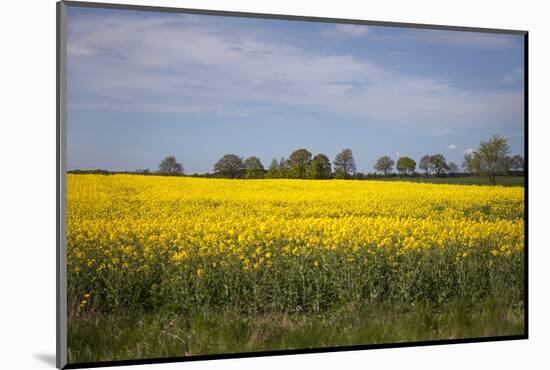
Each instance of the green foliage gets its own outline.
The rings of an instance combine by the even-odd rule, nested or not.
[[[225,154],[214,166],[214,171],[220,175],[224,177],[233,178],[237,178],[241,176],[245,167],[242,158],[236,155],[232,154]]]
[[[510,297],[510,302],[519,302],[523,299],[524,255],[521,250],[507,255],[494,255],[494,245],[478,246],[465,255],[462,244],[450,244],[442,248],[410,251],[401,255],[391,248],[365,247],[355,251],[347,247],[333,251],[313,250],[308,255],[296,255],[291,258],[281,255],[270,256],[271,268],[243,268],[243,263],[238,254],[223,256],[205,256],[189,259],[182,266],[171,263],[168,255],[159,252],[149,270],[141,271],[131,266],[127,269],[107,271],[101,273],[81,271],[76,273],[69,269],[68,282],[68,303],[71,310],[76,313],[84,311],[79,306],[83,292],[92,292],[86,311],[101,312],[115,312],[127,309],[157,309],[166,304],[176,304],[186,310],[217,309],[228,308],[250,313],[267,312],[291,312],[298,310],[312,312],[325,312],[346,303],[353,302],[389,301],[407,304],[424,302],[437,304],[454,299],[472,302],[487,296]]]
[[[244,165],[246,170],[246,178],[251,179],[259,179],[264,178],[264,167],[259,158],[254,156],[251,156],[244,161]]]
[[[279,165],[279,163],[276,158],[273,158],[271,162],[265,177],[268,178],[272,179],[279,178],[280,174]]]
[[[350,302],[327,313],[314,314],[310,312],[244,314],[237,310],[203,310],[196,312],[183,311],[178,305],[168,305],[157,312],[133,311],[119,314],[76,317],[68,319],[68,363],[90,362],[228,353],[285,350],[292,348],[316,348],[419,341],[500,336],[524,335],[524,305],[507,301],[502,297],[489,297],[475,302],[455,300],[436,305],[421,303],[409,305],[392,302]]]
[[[289,171],[290,177],[300,179],[306,178],[306,174],[311,163],[312,157],[312,153],[305,149],[299,149],[290,154],[288,161]]]
[[[466,153],[464,156],[464,160],[462,166],[465,171],[472,175],[479,175],[479,157],[474,155],[474,152],[470,153]]]
[[[379,158],[376,163],[374,167],[376,171],[383,172],[386,177],[391,171],[395,163],[389,156],[384,156],[380,158]]]
[[[442,184],[465,185],[488,185],[488,181],[487,177],[473,176],[464,176],[442,177],[426,177],[392,177],[385,179],[389,181],[399,181],[416,182],[427,183]],[[524,176],[496,176],[496,184],[502,186],[524,186]]]
[[[337,178],[350,178],[354,176],[356,170],[356,166],[352,151],[349,149],[344,149],[343,151],[336,155],[334,162],[335,176]]]
[[[496,176],[501,175],[505,175],[510,168],[511,164],[508,156],[510,152],[508,143],[505,138],[499,135],[492,136],[492,138],[485,142],[481,142],[480,146],[477,151],[472,153],[472,158],[470,162],[473,171],[480,174],[488,177],[491,184],[496,185]]]
[[[416,161],[409,157],[403,157],[399,158],[396,165],[396,169],[402,174],[407,175],[407,174],[411,174],[415,171],[416,165]]]
[[[441,176],[444,172],[449,170],[449,167],[444,156],[441,154],[437,154],[430,156],[429,165],[431,169],[435,172],[437,176]]]
[[[291,174],[291,173],[288,161],[284,158],[286,157],[281,157],[281,158],[279,161],[279,178],[290,178]]]
[[[314,179],[328,179],[332,176],[331,164],[329,159],[326,155],[322,154],[317,154],[312,160],[307,172],[307,178]]]

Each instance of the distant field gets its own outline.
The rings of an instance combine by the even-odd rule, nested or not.
[[[423,177],[409,178],[392,178],[386,180],[388,181],[404,181],[441,184],[453,184],[476,185],[489,185],[488,179],[484,177],[474,176],[470,176],[466,177],[451,177],[441,178],[433,177],[427,178]],[[497,185],[508,186],[524,186],[524,176],[505,176],[497,178]]]

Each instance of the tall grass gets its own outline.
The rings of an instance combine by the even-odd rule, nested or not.
[[[478,338],[492,336],[522,335],[524,331],[523,308],[522,304],[514,305],[500,299],[488,297],[475,303],[466,303],[456,300],[439,305],[379,303],[373,304],[348,304],[324,314],[298,313],[269,313],[250,315],[234,310],[205,310],[185,313],[173,306],[165,307],[154,313],[139,312],[91,315],[69,321],[69,353],[68,358],[70,363],[141,359],[197,355],[330,347],[407,342],[445,339]]]

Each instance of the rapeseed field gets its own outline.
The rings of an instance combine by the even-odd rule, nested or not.
[[[209,308],[230,308],[249,313],[268,312],[328,312],[350,302],[440,303],[455,299],[472,302],[487,296],[506,296],[518,303],[523,300],[524,252],[524,199],[522,187],[499,187],[427,184],[399,182],[328,180],[238,180],[126,175],[69,175],[67,179],[67,244],[69,308],[73,313],[127,311],[132,309],[153,310],[172,306],[186,312]]]

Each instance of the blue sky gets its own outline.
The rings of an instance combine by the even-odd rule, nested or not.
[[[268,166],[272,158],[287,157],[295,149],[307,147],[314,155],[321,152],[332,158],[344,148],[352,149],[360,172],[372,172],[375,161],[382,155],[412,157],[418,161],[423,155],[439,153],[461,165],[463,154],[497,133],[507,138],[514,154],[523,154],[524,131],[523,110],[523,36],[512,35],[228,17],[68,7],[68,169],[156,170],[161,159],[174,154],[188,173],[211,172],[213,164],[224,154],[233,153],[245,157],[256,155]]]

